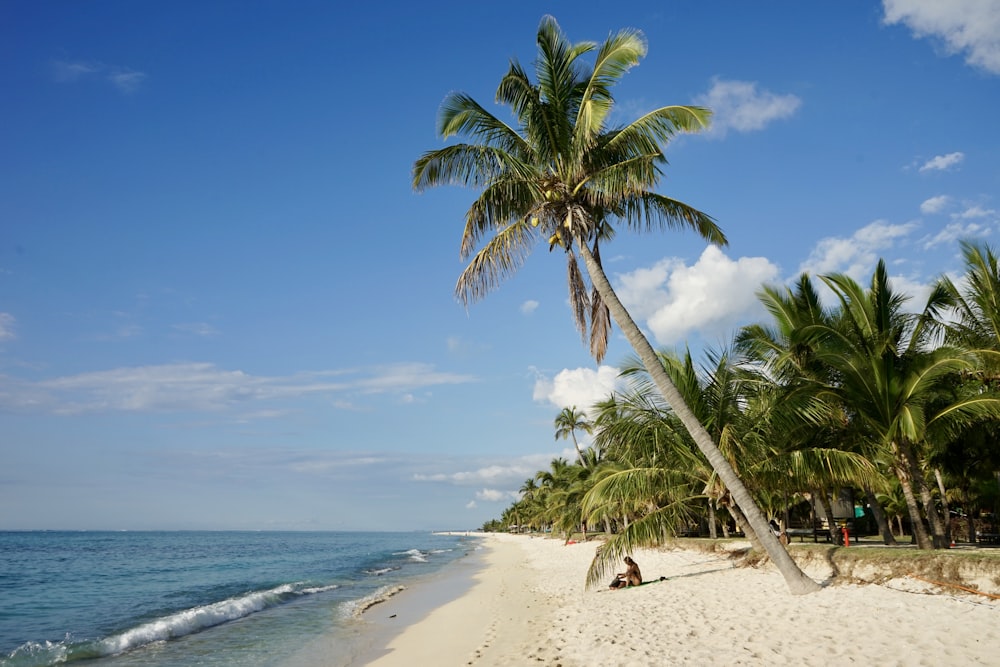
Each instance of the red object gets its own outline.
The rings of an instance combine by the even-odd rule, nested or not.
[[[842,528],[843,537],[844,541],[844,546],[849,548],[850,544],[849,530],[845,524]]]

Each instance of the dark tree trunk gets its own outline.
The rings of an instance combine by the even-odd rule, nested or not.
[[[870,487],[865,486],[864,491],[868,505],[871,509],[876,521],[880,534],[885,545],[895,545],[896,541],[884,511],[877,499],[875,494]]]

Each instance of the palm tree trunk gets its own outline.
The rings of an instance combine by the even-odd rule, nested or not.
[[[766,553],[756,533],[750,526],[745,516],[737,505],[730,504],[726,507],[739,528],[751,543],[752,549]]]
[[[906,441],[899,443],[900,452],[909,471],[911,480],[920,496],[931,532],[931,546],[922,548],[942,549],[946,547],[944,531],[944,527],[927,483],[926,478],[911,444]]]
[[[930,527],[932,540],[932,545],[934,549],[942,549],[947,547],[945,527],[940,514],[937,509],[935,502],[925,478],[922,474],[917,478],[917,485],[928,521]]]
[[[919,549],[931,549],[932,545],[924,524],[923,520],[910,480],[909,474],[904,462],[898,462],[894,467],[902,489],[906,505],[911,521],[911,527],[914,539]]]
[[[712,540],[717,539],[717,529],[715,511],[714,503],[712,498],[708,498],[708,517],[709,535]]]
[[[947,492],[941,472],[940,468],[935,468],[934,473],[940,494],[942,506],[942,512],[944,516],[944,527],[945,547],[949,547],[953,539],[951,525],[950,507],[947,498]]]
[[[583,453],[581,449],[575,436],[575,432],[572,432],[572,438],[574,446],[578,456],[578,460],[582,468],[586,468],[587,467],[584,460]]]
[[[815,493],[819,498],[822,505],[828,528],[828,534],[830,542],[834,544],[842,544],[843,541],[836,528],[836,521],[833,512],[829,494],[825,488],[821,488]]]
[[[684,401],[663,367],[655,351],[618,298],[601,266],[595,259],[583,239],[577,237],[577,245],[586,265],[592,283],[609,309],[612,316],[639,357],[664,398],[685,427],[702,453],[733,496],[746,518],[750,529],[757,537],[763,548],[784,578],[791,594],[804,594],[820,590],[820,586],[802,571],[771,531],[762,513],[743,483],[704,427]]]
[[[865,494],[867,503],[872,512],[878,526],[879,531],[885,545],[895,545],[896,541],[894,537],[886,515],[873,490],[865,485],[863,489]]]

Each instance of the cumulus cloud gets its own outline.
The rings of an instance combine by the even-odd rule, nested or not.
[[[948,55],[963,54],[968,64],[994,74],[1000,74],[1000,0],[917,0],[882,0],[885,13],[884,22],[889,25],[904,24],[916,38],[932,38]]]
[[[930,198],[921,203],[920,208],[921,212],[925,214],[933,214],[938,213],[944,209],[950,200],[948,196],[943,195]]]
[[[533,313],[539,306],[539,302],[534,300],[526,300],[520,307],[521,313],[525,315],[529,315]]]
[[[801,101],[797,96],[790,94],[781,95],[759,88],[757,82],[737,81],[729,81],[714,77],[710,91],[695,98],[695,103],[712,109],[713,115],[709,136],[722,137],[730,130],[743,133],[761,130],[774,121],[791,117],[801,105]]]
[[[404,363],[373,368],[303,373],[287,376],[254,376],[238,370],[226,370],[209,363],[178,363],[137,367],[126,367],[29,382],[12,380],[6,384],[17,389],[0,397],[0,408],[15,409],[33,408],[63,414],[108,411],[142,412],[219,411],[257,403],[313,395],[336,394],[370,394],[393,393],[405,396],[410,390],[437,385],[459,384],[473,381],[473,377],[438,371],[428,364]]]
[[[0,341],[13,340],[16,336],[14,330],[15,319],[10,313],[0,312]]]
[[[665,259],[652,266],[618,276],[618,294],[635,319],[643,322],[660,345],[682,344],[693,331],[704,337],[727,337],[732,329],[761,313],[761,307],[755,294],[762,284],[775,281],[779,274],[779,268],[764,257],[743,257],[733,260],[715,246],[708,246],[697,261],[689,267],[681,259]]]
[[[60,83],[69,83],[87,80],[102,80],[111,84],[124,94],[134,92],[147,77],[145,73],[125,67],[114,65],[108,65],[100,62],[76,61],[59,61],[52,62],[53,79]]]
[[[946,155],[942,155],[936,156],[923,164],[919,169],[920,172],[935,171],[945,171],[950,169],[963,161],[965,156],[963,152],[953,152]]]
[[[574,407],[585,412],[589,411],[595,403],[605,400],[612,393],[620,389],[619,370],[613,367],[602,365],[595,370],[590,368],[564,369],[551,378],[540,375],[536,378],[533,394],[534,401],[547,403],[559,409]]]
[[[884,251],[891,250],[906,240],[917,228],[916,223],[892,224],[879,220],[859,229],[849,237],[830,237],[822,239],[815,247],[810,256],[800,267],[799,272],[807,272],[814,276],[843,273],[865,287],[869,284],[878,259],[884,258]],[[909,297],[909,303],[915,311],[924,305],[931,288],[929,281],[920,278],[893,273],[890,261],[890,281],[896,291]],[[817,280],[816,285],[822,301],[828,305],[833,305],[835,298],[832,292]]]
[[[805,262],[800,265],[799,273],[806,272],[816,275],[836,273],[844,273],[861,282],[868,281],[877,262],[880,251],[890,248],[900,239],[907,237],[916,227],[916,223],[892,224],[882,220],[877,220],[857,231],[850,237],[828,237],[820,240]]]
[[[492,502],[505,502],[520,500],[520,493],[513,491],[505,491],[494,489],[489,489],[485,488],[475,493],[477,500]]]

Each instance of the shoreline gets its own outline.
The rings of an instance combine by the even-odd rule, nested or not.
[[[445,584],[450,572],[414,586],[411,596],[402,593],[375,607],[381,617],[397,614],[391,626],[374,617],[366,620],[389,631],[355,664],[388,667],[418,664],[494,666],[534,665],[573,667],[596,665],[826,665],[838,662],[890,665],[937,664],[996,664],[995,647],[1000,644],[1000,601],[946,592],[914,579],[891,579],[876,585],[839,582],[828,562],[804,564],[805,572],[825,586],[819,593],[791,596],[780,575],[772,566],[738,567],[727,554],[678,549],[637,550],[633,555],[650,585],[617,591],[584,588],[585,574],[599,541],[565,545],[558,539],[502,534],[483,534],[481,551],[465,565],[469,580]],[[406,608],[423,599],[426,613]],[[439,595],[439,603],[426,610],[432,592]]]

